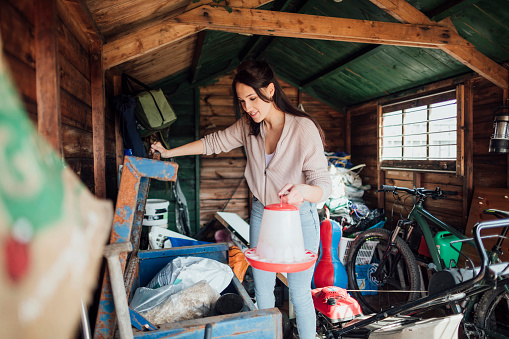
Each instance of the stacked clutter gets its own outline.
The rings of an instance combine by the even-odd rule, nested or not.
[[[373,226],[382,227],[385,220],[383,209],[376,209],[371,211],[365,204],[362,198],[366,190],[371,189],[370,185],[363,185],[362,180],[359,174],[366,165],[360,164],[355,166],[350,161],[351,155],[344,152],[338,152],[334,153],[326,152],[325,154],[328,160],[328,169],[332,182],[332,194],[322,207],[327,208],[330,212],[330,218],[338,222],[342,227],[344,237],[354,237],[362,231]]]

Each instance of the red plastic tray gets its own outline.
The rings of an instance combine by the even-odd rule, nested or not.
[[[245,251],[244,254],[247,260],[252,267],[262,270],[267,271],[279,273],[291,273],[303,271],[313,266],[316,261],[318,257],[316,253],[306,250],[304,260],[290,263],[280,263],[260,261],[253,258],[257,256],[256,252],[256,248],[252,248]]]

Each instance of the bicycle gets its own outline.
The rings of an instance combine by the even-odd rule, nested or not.
[[[341,338],[349,333],[348,337],[368,337],[370,332],[376,329],[393,328],[402,325],[416,323],[422,319],[415,316],[421,312],[441,306],[445,304],[458,303],[463,304],[462,324],[466,337],[485,338],[508,338],[507,324],[508,292],[500,292],[503,288],[507,289],[509,265],[508,263],[489,264],[490,260],[481,239],[493,237],[499,237],[498,241],[493,247],[499,251],[509,229],[509,212],[490,210],[489,213],[506,219],[488,221],[477,224],[473,230],[473,237],[454,241],[458,242],[473,241],[481,262],[480,267],[473,270],[470,278],[459,281],[455,285],[417,300],[409,302],[400,306],[396,306],[378,313],[352,321],[339,329],[334,329],[330,335],[334,338]],[[503,227],[500,235],[488,236],[481,237],[481,230],[490,229]],[[504,317],[505,324],[502,329],[496,321]],[[393,316],[392,321],[386,322],[385,328],[380,321]],[[504,300],[503,309],[495,312],[501,300]],[[478,321],[480,317],[487,326],[482,328]],[[470,307],[477,303],[476,313]],[[369,325],[376,323],[379,325],[370,329]],[[495,328],[489,325],[496,322]]]
[[[423,203],[426,198],[441,199],[456,192],[444,192],[438,187],[434,190],[429,190],[422,188],[411,189],[403,187],[387,186],[383,185],[379,191],[384,192],[392,192],[395,197],[395,204],[400,204],[404,206],[398,192],[402,192],[414,196],[416,200],[406,219],[399,220],[396,227],[392,232],[386,229],[374,229],[365,231],[358,236],[352,244],[349,250],[347,262],[347,270],[349,285],[349,291],[359,303],[365,314],[378,312],[410,303],[418,299],[423,291],[421,289],[421,277],[416,259],[408,245],[413,233],[418,229],[422,232],[433,262],[429,266],[438,272],[447,272],[452,278],[460,270],[454,267],[458,263],[451,263],[451,268],[447,268],[440,256],[433,237],[432,231],[427,221],[431,221],[440,228],[453,234],[462,241],[475,246],[472,240],[449,225],[434,216],[423,208]],[[474,324],[474,330],[466,329],[466,331],[475,332],[479,328],[483,330],[490,328],[495,332],[506,331],[505,324],[509,324],[509,319],[506,315],[503,322],[497,322],[493,316],[497,310],[495,306],[499,305],[506,297],[509,301],[509,289],[503,283],[501,288],[491,291],[487,288],[478,291],[465,303],[451,303],[454,313],[464,312],[470,316],[472,310],[477,306],[478,316],[470,322]],[[501,236],[490,253],[488,265],[492,266],[497,262],[503,240],[507,233],[506,227]],[[495,211],[486,211],[499,217],[509,218],[509,212]],[[371,255],[366,256],[366,249]],[[471,272],[473,272],[473,262]]]

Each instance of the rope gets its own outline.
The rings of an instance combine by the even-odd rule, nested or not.
[[[381,292],[400,293],[408,293],[421,292],[419,293],[426,292],[426,293],[429,291],[421,290],[370,290],[366,289],[360,290],[355,290],[347,289],[347,292],[376,292],[380,293]]]

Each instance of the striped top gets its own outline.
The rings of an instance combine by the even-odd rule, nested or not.
[[[320,201],[325,201],[331,193],[332,182],[327,169],[327,162],[319,132],[313,122],[308,118],[285,114],[285,121],[282,133],[271,161],[265,168],[265,123],[261,121],[260,136],[249,135],[249,118],[245,115],[234,124],[224,130],[209,134],[201,139],[204,145],[204,154],[208,155],[228,152],[237,147],[245,146],[247,157],[247,162],[244,174],[248,185],[253,195],[265,205],[281,201],[277,194],[286,183],[315,185],[322,188],[323,193]]]

